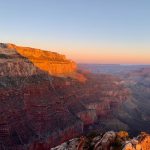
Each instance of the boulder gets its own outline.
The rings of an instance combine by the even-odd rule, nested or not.
[[[111,146],[111,144],[115,141],[116,135],[117,134],[113,131],[108,131],[110,132],[106,132],[100,141],[97,142],[94,148],[94,150],[101,150],[99,149],[106,150],[110,150]]]

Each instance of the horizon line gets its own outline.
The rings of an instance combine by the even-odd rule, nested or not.
[[[113,64],[109,63],[111,64],[107,63],[109,64],[105,63],[104,64],[102,63],[76,63],[80,65],[80,64],[85,65],[83,64],[88,65],[105,65],[110,66],[108,65],[112,66],[110,65],[123,66],[134,66],[132,65],[137,66],[137,65],[144,66],[150,66],[150,64],[127,64],[121,63],[123,64],[119,63],[111,63]]]

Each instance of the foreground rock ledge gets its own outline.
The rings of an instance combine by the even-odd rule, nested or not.
[[[109,131],[102,135],[100,134],[96,136],[92,137],[88,136],[72,139],[54,148],[51,148],[51,150],[150,150],[150,134],[143,132],[138,136],[131,139],[128,137],[128,133],[124,131],[117,132],[111,131]]]

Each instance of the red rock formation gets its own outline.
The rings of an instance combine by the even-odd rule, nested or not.
[[[35,66],[42,70],[47,72],[52,75],[56,75],[73,73],[75,72],[77,67],[75,63],[72,61],[66,59],[65,56],[54,52],[45,51],[38,49],[31,48],[27,47],[22,47],[11,44],[8,44],[7,48],[8,47],[10,49],[14,49],[22,56],[29,59]]]
[[[120,83],[119,79],[116,79],[111,76],[103,75],[86,75],[86,79],[81,73],[76,72],[76,66],[72,61],[66,60],[64,56],[54,53],[28,48],[20,47],[13,45],[0,44],[0,51],[2,55],[0,55],[0,114],[1,112],[0,121],[0,146],[10,150],[17,149],[25,149],[29,148],[31,150],[46,149],[61,143],[71,138],[81,135],[83,132],[85,125],[90,125],[96,122],[100,116],[106,118],[109,116],[115,107],[120,105],[126,98],[128,91],[123,85],[115,83]],[[80,79],[85,82],[80,82],[75,78]],[[61,77],[57,77],[53,75],[61,75]]]
[[[72,74],[76,72],[76,68],[77,68],[76,64],[72,61],[65,58],[65,55],[62,55],[54,52],[39,50],[41,49],[37,49],[26,47],[22,47],[11,44],[2,44],[1,42],[1,53],[4,55],[8,54],[6,55],[10,58],[12,57],[17,59],[17,55],[19,54],[23,57],[27,58],[30,61],[38,68],[42,70],[47,72],[52,75],[61,75]],[[20,65],[17,63],[26,63],[23,61],[19,62],[15,61],[14,63],[7,62],[7,66],[11,68],[14,65]],[[15,70],[11,70],[9,73],[13,71]],[[17,70],[17,67],[13,68],[15,69],[16,68]],[[21,71],[20,67],[19,70]],[[6,72],[2,73],[5,74]],[[31,68],[30,68],[31,70],[33,69]],[[27,65],[26,67],[28,67]],[[22,69],[24,69],[23,67]]]

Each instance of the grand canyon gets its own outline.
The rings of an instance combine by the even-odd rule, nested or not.
[[[150,132],[149,102],[150,94],[150,66],[116,66],[110,70],[108,65],[104,66],[83,64],[78,64],[68,59],[63,55],[57,53],[34,48],[17,46],[13,44],[0,43],[0,125],[0,150],[48,150],[68,140],[93,133],[104,133],[110,130],[113,130],[113,132],[126,131],[133,136],[140,134],[141,131]],[[149,135],[145,133],[144,136],[149,138]]]

